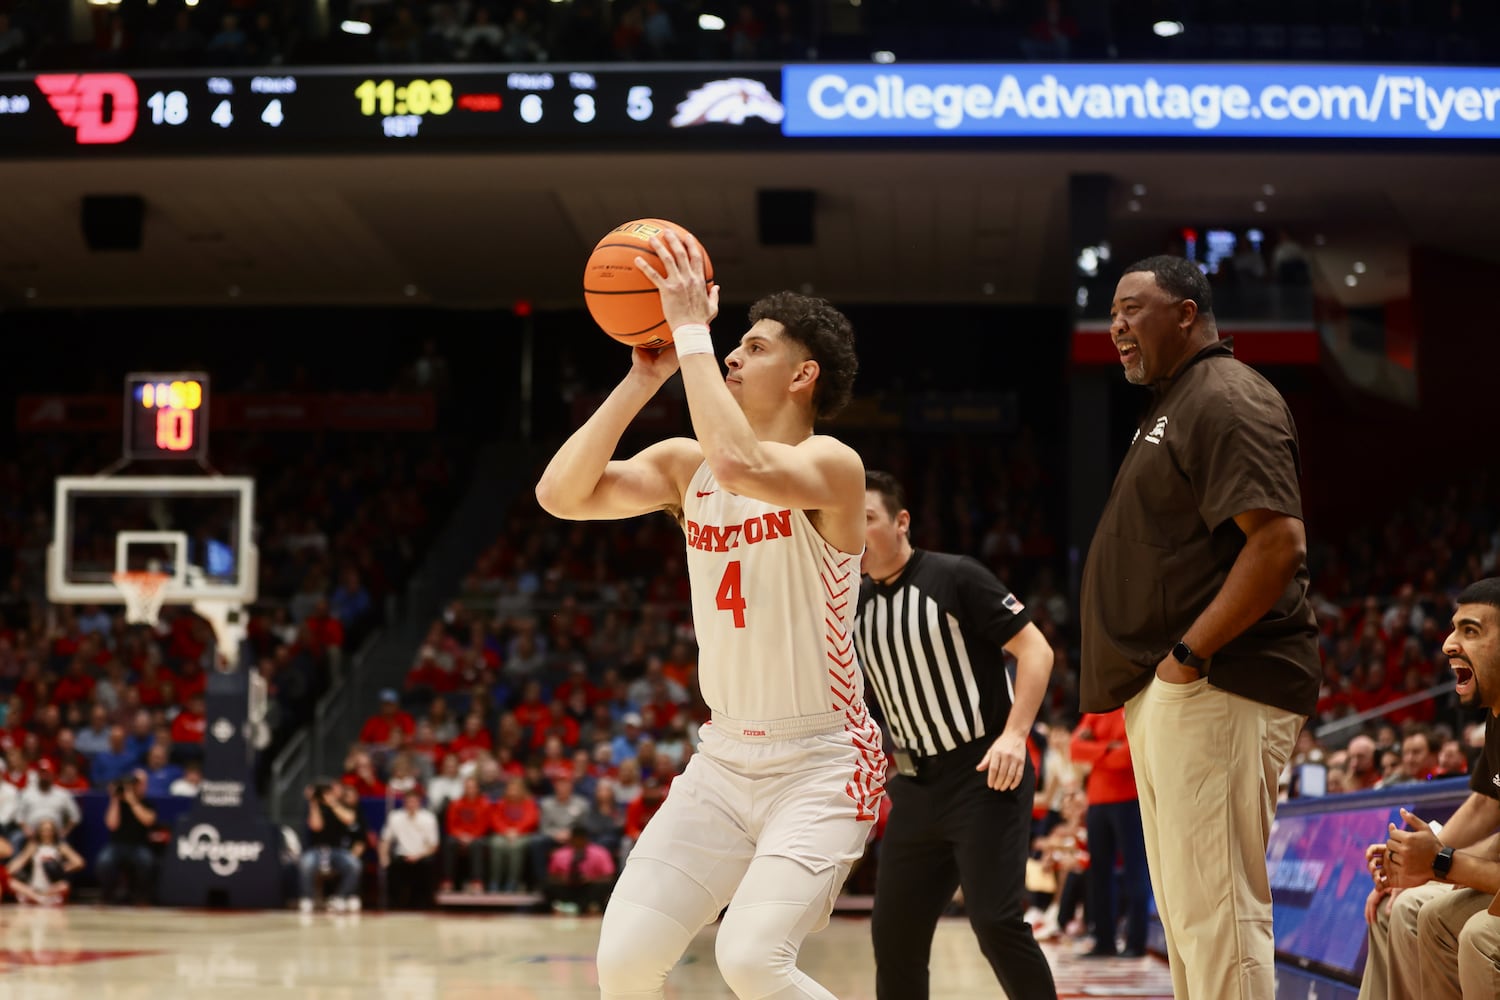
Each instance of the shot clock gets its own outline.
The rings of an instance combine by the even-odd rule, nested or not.
[[[125,388],[124,455],[125,460],[193,459],[201,460],[206,456],[207,434],[208,375],[200,372],[183,373],[132,373],[126,376]]]

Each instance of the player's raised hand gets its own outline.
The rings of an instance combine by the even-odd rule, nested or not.
[[[716,317],[718,309],[718,285],[709,287],[706,280],[703,255],[696,241],[684,244],[675,231],[667,230],[650,239],[650,244],[663,264],[666,273],[659,273],[642,257],[636,258],[635,264],[657,288],[661,296],[663,315],[670,330],[689,324],[708,324]]]

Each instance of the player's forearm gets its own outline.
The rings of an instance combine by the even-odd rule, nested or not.
[[[744,413],[725,384],[716,358],[710,354],[695,354],[681,359],[680,365],[694,432],[715,479],[733,493],[742,476],[760,466],[761,444]]]
[[[1275,604],[1296,572],[1303,556],[1303,547],[1296,539],[1289,524],[1277,523],[1250,536],[1234,562],[1221,589],[1183,636],[1183,640],[1198,656],[1211,656],[1262,618]]]
[[[1473,792],[1443,826],[1439,838],[1444,845],[1460,850],[1474,846],[1500,828],[1500,801]]]
[[[595,411],[564,443],[549,462],[536,487],[536,495],[541,507],[556,516],[564,516],[570,508],[592,496],[625,431],[644,405],[655,395],[660,385],[631,371]]]
[[[1026,651],[1017,661],[1015,695],[1005,726],[1005,732],[1025,738],[1030,733],[1047,690],[1053,663],[1052,648],[1045,646],[1039,649]]]

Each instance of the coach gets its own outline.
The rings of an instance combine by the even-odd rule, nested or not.
[[[1233,357],[1232,341],[1218,339],[1209,285],[1194,263],[1160,255],[1129,266],[1116,287],[1110,331],[1128,382],[1152,388],[1152,397],[1118,473],[1090,547],[1081,594],[1083,711],[1105,713],[1123,704],[1139,792],[1151,882],[1164,926],[1176,1000],[1274,1000],[1274,946],[1265,856],[1281,772],[1305,718],[1315,709],[1319,675],[1298,478],[1300,467],[1296,430],[1284,400],[1266,380]]]

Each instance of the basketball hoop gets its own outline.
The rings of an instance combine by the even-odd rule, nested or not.
[[[172,578],[170,574],[152,571],[123,571],[112,574],[114,583],[124,597],[126,622],[134,624],[156,624],[166,595],[165,586]]]

